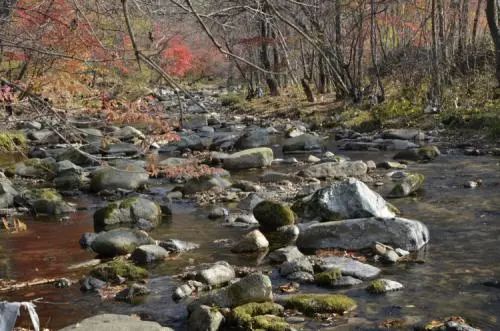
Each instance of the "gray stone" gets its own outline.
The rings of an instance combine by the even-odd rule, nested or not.
[[[191,179],[187,181],[182,189],[182,194],[192,194],[212,190],[223,190],[231,186],[231,182],[226,178],[219,175],[205,175],[200,177]]]
[[[320,178],[334,178],[357,177],[361,177],[366,175],[368,168],[366,164],[362,161],[347,161],[343,162],[329,162],[313,165],[303,170],[300,174],[305,177]]]
[[[120,169],[109,167],[102,167],[93,172],[90,187],[93,192],[98,192],[104,190],[113,190],[117,189],[134,190],[144,186],[147,182],[149,178],[148,173],[142,168],[132,165]]]
[[[284,142],[283,147],[283,152],[287,153],[300,152],[310,151],[317,150],[321,150],[322,144],[321,138],[308,134],[303,134],[296,137],[288,139]]]
[[[196,249],[200,247],[200,245],[195,243],[180,240],[174,239],[166,239],[168,240],[163,240],[158,243],[158,245],[159,245],[168,251],[177,253],[182,252],[184,252]]]
[[[204,114],[199,114],[201,115],[189,115],[184,117],[183,120],[182,124],[183,128],[193,130],[193,129],[197,129],[206,126],[208,126],[208,116]]]
[[[124,155],[128,156],[132,156],[140,154],[140,149],[136,145],[128,143],[113,143],[115,144],[110,144],[103,148],[103,152],[107,154]]]
[[[363,281],[357,278],[350,276],[341,276],[340,278],[335,280],[331,285],[332,289],[333,288],[350,287],[358,285],[362,283],[363,283]]]
[[[317,191],[312,195],[301,200],[295,204],[293,208],[295,212],[306,218],[314,218],[318,217],[325,221],[329,221],[347,219],[376,216],[374,217],[394,217],[395,215],[386,201],[377,193],[373,191],[361,181],[352,178],[343,181],[335,182],[329,186]]]
[[[300,259],[304,257],[304,255],[300,252],[296,246],[288,246],[276,250],[270,253],[268,257],[273,263],[277,263],[290,262],[294,260]]]
[[[432,160],[441,154],[439,150],[436,146],[426,146],[418,148],[401,151],[394,156],[394,159],[399,160],[420,161],[427,162]]]
[[[75,207],[71,204],[64,201],[61,195],[53,189],[45,188],[41,189],[28,190],[22,193],[23,198],[25,203],[32,209],[34,213],[38,214],[57,215],[66,213],[70,213],[76,211]]]
[[[251,211],[261,202],[265,200],[259,196],[260,195],[254,193],[250,193],[247,197],[241,200],[238,204],[237,208],[244,210]]]
[[[155,322],[143,321],[140,320],[136,317],[126,315],[106,314],[102,314],[85,319],[73,325],[61,329],[60,331],[140,331],[174,331],[167,327],[163,327],[159,324]]]
[[[27,134],[28,139],[41,143],[46,144],[57,144],[59,141],[60,137],[51,130],[47,129],[42,129],[44,130],[32,131]]]
[[[146,232],[132,229],[115,229],[105,232],[99,233],[96,238],[92,241],[91,246],[92,250],[98,254],[108,257],[113,257],[119,255],[124,255],[133,252],[138,246],[155,244],[155,242]]]
[[[280,265],[279,270],[281,276],[287,276],[292,273],[294,273],[300,271],[306,272],[312,274],[314,273],[313,265],[312,264],[306,256],[299,258],[284,262]]]
[[[367,218],[355,219],[322,223],[306,224],[302,227],[297,242],[297,247],[305,249],[338,248],[349,250],[358,250],[371,247],[376,242],[380,242],[395,247],[399,247],[411,251],[417,250],[424,246],[429,240],[429,232],[426,226],[421,222],[397,217],[399,218]]]
[[[311,273],[303,271],[299,271],[289,274],[286,276],[287,280],[304,284],[305,283],[313,283],[314,281],[314,275]]]
[[[140,140],[145,139],[145,135],[142,132],[135,128],[130,126],[126,126],[113,133],[114,136],[120,139],[125,140],[130,140],[135,138],[140,139]]]
[[[78,175],[82,174],[83,170],[80,166],[76,165],[70,161],[68,160],[64,160],[56,163],[56,171],[58,176],[62,175],[71,174],[78,174]]]
[[[214,286],[221,286],[226,284],[232,280],[236,277],[233,267],[224,261],[219,261],[212,265],[211,267],[198,271],[196,275],[196,280],[209,285]]]
[[[90,153],[90,151],[85,150],[85,152],[80,151],[73,147],[69,147],[64,151],[57,156],[57,161],[62,161],[66,160],[80,166],[91,166],[98,165],[99,162],[95,159],[85,153]],[[95,155],[100,152],[100,148],[98,145],[95,151]],[[86,145],[89,146],[97,146],[95,145]],[[84,150],[84,148],[81,149]]]
[[[229,212],[226,208],[220,207],[215,207],[209,212],[208,217],[210,219],[217,219],[226,218],[228,215],[229,217]]]
[[[135,263],[140,264],[148,264],[153,262],[165,260],[168,257],[169,253],[166,249],[158,245],[141,245],[135,249],[132,253],[131,258]]]
[[[231,154],[230,156],[224,159],[223,164],[224,168],[231,170],[232,169],[241,169],[260,168],[270,166],[274,157],[273,151],[270,148],[264,147],[249,149],[239,152]]]
[[[422,174],[414,173],[408,173],[400,182],[395,184],[395,185],[390,192],[388,196],[394,198],[405,197],[410,195],[422,188],[425,180],[425,178]]]
[[[403,289],[405,287],[400,283],[392,280],[386,279],[381,278],[374,281],[368,286],[366,290],[369,292],[376,294],[381,294],[389,292],[396,291]]]
[[[384,131],[382,134],[382,138],[387,139],[413,140],[419,141],[425,139],[425,135],[421,130],[417,129],[391,129]]]
[[[376,277],[381,271],[379,268],[358,261],[347,257],[342,257],[332,256],[330,257],[321,258],[318,264],[320,269],[324,271],[335,269],[339,269],[343,276],[351,276],[363,280],[371,279]]]
[[[218,310],[208,306],[200,305],[195,307],[190,313],[188,320],[188,330],[193,331],[217,331],[222,323],[224,318],[222,314]]]
[[[266,129],[259,128],[255,128],[245,132],[235,143],[235,147],[239,149],[246,149],[259,147],[269,145],[270,141],[269,140],[269,135]]]
[[[255,252],[264,250],[269,247],[269,243],[265,236],[258,230],[254,230],[244,235],[240,241],[235,244],[231,250],[232,252],[236,253]]]

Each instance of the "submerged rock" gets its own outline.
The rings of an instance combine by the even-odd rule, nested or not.
[[[343,276],[351,276],[363,280],[375,278],[382,271],[378,268],[358,261],[347,257],[342,257],[332,256],[330,257],[322,258],[318,263],[319,268],[324,271],[339,270]]]
[[[419,148],[406,150],[398,152],[393,158],[399,160],[418,161],[427,162],[432,160],[441,154],[439,150],[436,146],[432,146],[427,146],[421,147]]]
[[[406,250],[411,251],[417,250],[424,246],[429,240],[429,232],[426,226],[421,222],[398,217],[396,218],[368,218],[354,219],[322,223],[306,224],[302,227],[297,242],[297,247],[305,249],[338,248],[349,250],[358,250],[372,247],[375,242],[379,242]]]
[[[61,329],[60,331],[135,331],[139,330],[144,331],[174,331],[167,327],[163,327],[156,322],[142,321],[136,317],[126,315],[108,314],[102,314],[85,319],[73,325]]]
[[[395,185],[389,194],[389,197],[396,198],[409,196],[411,194],[421,189],[424,183],[425,179],[424,175],[416,173],[411,173],[404,177],[400,182]]]
[[[259,147],[261,148],[256,148],[244,150],[230,155],[223,160],[223,164],[224,168],[229,170],[236,169],[241,169],[260,168],[270,166],[273,160],[274,156],[272,149],[265,147]]]
[[[117,189],[134,190],[144,186],[147,182],[149,178],[148,173],[143,168],[132,165],[120,168],[104,167],[100,168],[93,172],[90,187],[91,191],[96,192],[104,190],[113,190]]]
[[[375,216],[388,218],[396,216],[388,204],[379,194],[373,191],[361,181],[352,178],[343,181],[335,182],[329,186],[317,191],[312,195],[301,200],[294,205],[293,209],[300,215],[307,218],[314,218],[319,217],[323,221],[328,221]]]
[[[287,206],[283,204],[271,201],[263,201],[256,205],[252,212],[259,223],[262,230],[265,231],[274,231],[283,226],[289,225],[293,225],[295,221],[295,217],[293,211]]]
[[[305,177],[318,178],[335,178],[358,177],[362,177],[367,174],[368,168],[366,164],[362,161],[346,161],[342,162],[329,162],[317,164],[303,170],[300,174]]]
[[[155,242],[146,232],[138,230],[121,228],[99,233],[95,239],[91,242],[91,247],[94,252],[103,256],[112,257],[119,255],[124,255],[133,252],[137,246],[155,244]]]
[[[379,279],[372,281],[366,289],[369,292],[373,294],[381,294],[393,291],[401,290],[404,286],[400,283],[392,280],[386,279]]]

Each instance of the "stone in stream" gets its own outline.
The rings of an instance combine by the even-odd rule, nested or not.
[[[304,315],[313,317],[317,314],[343,314],[356,308],[356,302],[352,299],[344,295],[338,294],[298,294],[296,295],[284,296],[279,303],[283,304],[285,308],[290,309],[297,310],[304,314]]]
[[[301,179],[300,177],[293,174],[284,173],[272,171],[269,171],[259,176],[259,181],[265,183],[276,183],[284,181],[289,181],[296,182],[300,180]]]
[[[263,201],[265,200],[257,194],[255,193],[250,193],[250,194],[239,202],[237,207],[243,210],[252,211],[255,207],[256,206]]]
[[[278,317],[278,315],[283,315],[284,309],[281,305],[269,302],[264,303],[250,303],[236,307],[228,317],[228,323],[240,330],[266,330],[270,331],[274,330],[279,331],[290,331],[295,330],[288,325],[282,317]]]
[[[394,159],[399,160],[417,161],[426,162],[430,161],[434,159],[441,154],[439,150],[436,146],[429,145],[429,146],[420,147],[420,148],[406,150],[398,152],[394,157]]]
[[[258,128],[254,128],[247,131],[237,140],[235,144],[235,148],[240,149],[246,149],[260,147],[265,146],[270,144],[269,135],[266,129]]]
[[[41,189],[28,190],[22,193],[22,197],[24,204],[28,206],[34,213],[38,214],[57,215],[67,213],[76,212],[76,209],[73,204],[64,201],[62,197],[56,190],[48,188]]]
[[[270,253],[268,257],[271,262],[276,263],[290,262],[294,260],[303,258],[304,256],[298,249],[296,246],[288,246],[276,250]]]
[[[261,148],[256,148],[244,150],[230,155],[223,160],[223,165],[225,169],[233,170],[237,170],[255,168],[261,168],[265,167],[270,166],[273,160],[274,156],[272,149],[265,147],[259,147]]]
[[[116,294],[114,300],[119,301],[126,302],[132,304],[136,304],[140,302],[136,301],[147,295],[151,292],[149,288],[145,285],[137,283],[133,283],[128,287],[124,289]]]
[[[218,310],[209,306],[202,305],[198,306],[195,306],[190,313],[189,317],[187,322],[188,330],[193,331],[217,331],[221,325],[224,317]]]
[[[106,282],[99,279],[91,276],[87,276],[80,281],[80,289],[83,293],[84,292],[96,291],[106,286],[107,284]]]
[[[405,177],[398,183],[397,182],[388,195],[388,197],[395,198],[405,197],[410,195],[422,188],[424,183],[425,179],[424,175],[417,173],[410,173]]]
[[[271,281],[269,277],[258,273],[254,273],[242,278],[228,286],[217,290],[212,291],[204,295],[200,296],[198,300],[192,303],[189,307],[193,307],[196,305],[205,305],[230,308],[253,302],[259,303],[264,302],[269,302],[273,300],[272,285]]]
[[[141,220],[144,220],[148,222],[154,227],[161,223],[162,217],[162,209],[156,202],[140,197],[131,197],[129,198],[109,203],[107,206],[98,210],[94,214],[94,229],[97,232],[114,227],[128,225],[133,226]]]
[[[210,138],[204,138],[202,139],[199,135],[195,134],[189,134],[183,133],[179,135],[179,141],[174,141],[162,146],[159,151],[161,153],[166,153],[173,152],[178,150],[182,151],[187,149],[192,150],[197,150],[195,151],[203,150],[211,145],[212,139]]]
[[[142,321],[136,317],[126,315],[108,314],[102,314],[85,319],[73,325],[61,329],[60,331],[139,331],[137,330],[146,331],[173,331],[171,328],[163,327],[156,322]]]
[[[66,160],[71,162],[79,166],[92,166],[97,165],[100,163],[94,159],[90,156],[86,154],[81,152],[73,147],[68,147],[66,150],[57,156],[57,161],[62,161]],[[95,152],[100,152],[100,145],[97,149]],[[94,145],[86,145],[89,146],[96,146]],[[86,150],[89,154],[91,152]],[[84,148],[81,149],[84,150]],[[91,147],[86,147],[89,148]]]
[[[322,142],[321,138],[313,135],[307,134],[304,134],[288,139],[283,143],[283,153],[307,152],[314,151],[318,151],[322,149]]]
[[[287,206],[283,204],[271,201],[263,201],[256,205],[253,210],[253,214],[259,223],[262,230],[265,231],[274,231],[283,226],[289,225],[293,225],[295,221],[295,216],[292,210]]]
[[[425,139],[425,135],[421,130],[417,129],[388,129],[390,130],[385,130],[382,134],[382,138],[387,139],[409,140],[420,141]]]
[[[304,177],[317,178],[321,179],[326,178],[335,178],[358,177],[362,177],[367,174],[368,168],[366,164],[362,161],[346,161],[342,162],[329,162],[313,165],[301,171],[299,174]]]
[[[254,230],[244,235],[242,239],[234,245],[231,251],[235,253],[247,253],[260,251],[265,250],[269,247],[269,243],[265,236],[258,230]]]
[[[301,228],[299,236],[297,240],[297,246],[302,249],[338,248],[348,250],[359,250],[372,247],[375,242],[379,242],[406,250],[411,251],[416,251],[425,245],[429,240],[429,232],[426,226],[421,222],[398,217],[394,218],[377,218],[373,217],[321,223],[304,224]]]
[[[313,265],[312,264],[308,258],[304,256],[300,258],[294,259],[290,261],[286,261],[281,264],[279,268],[279,272],[281,276],[285,277],[293,273],[301,271],[306,272],[310,274],[314,273]]]
[[[136,248],[132,253],[131,258],[135,263],[140,264],[147,264],[155,262],[164,260],[168,257],[169,253],[166,249],[158,245],[143,245]]]
[[[342,276],[349,276],[357,278],[363,280],[371,279],[377,277],[381,270],[378,268],[358,261],[347,257],[342,257],[333,256],[329,257],[320,258],[317,264],[322,271],[339,270]]]
[[[8,208],[14,205],[14,198],[19,195],[19,194],[16,189],[14,189],[10,180],[6,178],[0,177],[0,208]]]
[[[28,132],[27,137],[29,139],[40,144],[55,144],[59,143],[60,139],[60,137],[55,133],[51,130],[47,129],[43,129],[41,130],[35,130]]]
[[[132,263],[128,261],[120,260],[113,260],[96,266],[90,271],[91,276],[95,277],[103,281],[115,283],[122,283],[123,279],[130,280],[140,280],[144,279],[148,277],[148,271],[140,267],[136,266]]]
[[[223,190],[231,186],[231,182],[226,178],[220,175],[204,175],[197,178],[192,178],[186,182],[182,189],[182,194],[192,194],[212,190]]]
[[[110,144],[108,145],[104,148],[102,148],[103,153],[108,154],[119,155],[132,156],[140,154],[140,149],[136,145],[128,143],[113,143],[115,144]]]
[[[293,207],[293,210],[303,217],[311,219],[319,217],[323,221],[330,221],[374,216],[388,218],[396,216],[390,205],[377,193],[373,191],[361,181],[352,178],[343,181],[335,182],[329,186],[319,190],[310,196],[296,202]]]
[[[135,248],[142,245],[155,244],[155,241],[146,232],[138,230],[121,228],[99,233],[95,239],[91,243],[91,247],[93,251],[102,256],[111,257],[128,254],[133,252]]]
[[[174,239],[166,239],[168,240],[163,240],[158,242],[158,245],[170,252],[177,253],[184,252],[196,249],[200,247],[200,245],[195,243],[180,240]]]
[[[117,189],[134,190],[145,186],[149,178],[148,173],[143,168],[133,165],[128,165],[128,166],[119,168],[105,167],[99,168],[92,173],[92,177],[90,185],[91,192],[99,192],[103,190],[115,190]]]
[[[194,115],[195,114],[191,115],[184,116],[182,123],[182,127],[185,129],[189,129],[191,130],[200,128],[206,126],[208,126],[208,116],[205,114],[198,114]]]
[[[224,261],[218,261],[208,268],[200,270],[196,274],[195,279],[205,284],[216,287],[224,285],[231,281],[236,277],[234,269],[231,265]]]
[[[404,286],[400,283],[392,280],[386,279],[378,279],[371,282],[366,289],[369,293],[376,294],[381,294],[389,292],[396,291],[403,289]]]
[[[209,219],[214,220],[219,219],[223,219],[229,216],[229,212],[226,208],[220,207],[215,207],[209,212],[208,217]]]
[[[16,175],[21,177],[30,178],[37,178],[51,179],[55,177],[56,171],[56,161],[52,158],[48,158],[42,159],[34,158],[26,160],[27,161],[17,163],[11,167],[6,169],[6,174],[11,175]]]
[[[392,161],[385,161],[377,164],[377,168],[388,169],[406,169],[407,167],[407,165]]]

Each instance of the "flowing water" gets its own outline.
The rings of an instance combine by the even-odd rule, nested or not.
[[[366,293],[363,287],[338,291],[357,299],[358,307],[352,316],[367,321],[378,322],[388,319],[405,317],[413,321],[439,319],[453,315],[461,315],[472,324],[485,330],[500,330],[500,289],[483,286],[482,281],[500,277],[500,159],[488,156],[472,157],[445,155],[430,163],[410,165],[409,170],[423,173],[426,177],[424,190],[418,196],[391,201],[401,210],[404,217],[423,221],[430,228],[431,242],[418,254],[425,264],[403,263],[383,268],[383,277],[399,281],[405,285],[405,290],[381,296],[373,296]],[[149,285],[153,292],[142,304],[133,306],[125,303],[103,302],[94,294],[81,294],[78,284],[66,289],[57,289],[50,285],[31,287],[23,290],[2,294],[2,299],[21,301],[42,298],[37,306],[42,326],[55,329],[71,324],[85,317],[105,312],[135,314],[181,330],[186,317],[185,305],[173,303],[171,295],[178,282],[168,276],[183,270],[186,266],[222,260],[239,265],[253,266],[259,263],[259,258],[232,254],[228,248],[214,244],[214,239],[238,239],[245,230],[231,228],[207,219],[208,208],[198,208],[190,203],[173,204],[173,218],[153,231],[152,236],[157,239],[173,238],[191,241],[201,244],[200,249],[174,257],[162,264],[151,267],[152,278]],[[78,280],[86,271],[68,271],[68,265],[92,259],[94,254],[80,249],[78,242],[81,233],[93,231],[92,217],[94,210],[103,203],[99,198],[85,195],[74,200],[82,208],[65,221],[47,218],[26,219],[29,231],[17,234],[0,233],[0,278],[12,278],[20,281],[38,278],[66,277]],[[355,159],[382,161],[392,157],[392,153],[372,152],[340,153]],[[479,178],[483,179],[483,185],[475,189],[464,189],[464,182]],[[161,196],[171,186],[158,183],[152,192]],[[259,171],[234,174],[241,178],[255,178]],[[303,291],[326,291],[310,286],[302,286]],[[285,282],[273,276],[273,286]],[[385,185],[379,191],[384,193],[389,185]],[[318,326],[309,324],[312,329]]]

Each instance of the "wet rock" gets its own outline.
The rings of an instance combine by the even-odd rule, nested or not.
[[[276,316],[277,315],[282,315],[284,308],[280,305],[269,302],[265,302],[263,303],[250,303],[236,307],[229,316],[229,323],[239,329],[250,330],[266,330],[270,331],[275,330],[292,330],[283,319]]]
[[[258,184],[250,181],[244,180],[238,180],[234,182],[232,187],[238,189],[239,189],[245,192],[258,192],[263,190],[262,186],[261,186]]]
[[[368,287],[365,289],[369,292],[373,294],[381,294],[393,291],[397,291],[403,289],[404,286],[400,283],[392,280],[386,279],[379,279],[372,281]]]
[[[392,198],[397,198],[409,196],[422,188],[424,183],[425,179],[424,175],[417,173],[410,173],[393,187],[388,196]]]
[[[230,156],[224,159],[223,164],[224,168],[231,170],[234,169],[241,169],[260,168],[269,166],[273,160],[274,157],[273,152],[270,148],[261,147],[257,148],[249,149],[239,152],[231,154]]]
[[[322,258],[318,261],[318,265],[320,269],[324,271],[333,270],[339,270],[343,276],[351,276],[363,280],[371,279],[376,277],[382,271],[378,268],[358,261],[347,257],[342,257],[333,256],[329,257]]]
[[[385,130],[382,134],[382,138],[387,139],[394,139],[407,140],[420,141],[425,139],[425,133],[418,129],[388,129],[390,130]]]
[[[98,235],[99,234],[93,233],[84,233],[80,238],[79,243],[81,248],[85,249],[90,248],[92,243]]]
[[[239,280],[224,288],[212,291],[205,295],[202,295],[194,304],[208,305],[222,307],[234,307],[253,302],[265,302],[272,301],[273,298],[271,281],[268,276],[256,273],[255,274],[251,274]]]
[[[20,129],[39,130],[43,129],[42,128],[42,124],[40,122],[34,121],[24,121],[26,122],[21,122],[19,126]]]
[[[118,189],[135,190],[146,185],[149,178],[148,173],[142,168],[134,165],[130,165],[119,169],[114,167],[102,167],[93,172],[90,186],[91,192],[98,192],[104,190],[114,190]]]
[[[0,177],[0,208],[8,208],[12,206],[13,206],[15,197],[17,197],[19,194],[16,189],[13,188],[11,181],[6,178]]]
[[[90,156],[77,150],[75,147],[70,147],[56,157],[58,161],[62,161],[66,160],[71,162],[74,164],[81,166],[92,166],[97,165],[100,163],[94,159]],[[85,151],[89,153],[92,152],[96,152],[95,154],[99,153],[101,148],[97,147],[97,149],[93,151]],[[91,146],[96,146],[94,145],[88,145]]]
[[[76,324],[61,329],[60,331],[135,331],[139,330],[144,331],[174,331],[167,327],[163,327],[159,324],[155,322],[143,321],[131,316],[126,315],[106,314],[102,314],[85,319]]]
[[[99,279],[91,276],[87,276],[80,281],[80,289],[83,293],[84,292],[96,291],[106,286],[107,284],[106,282]]]
[[[352,178],[343,181],[335,182],[329,186],[317,191],[312,195],[296,202],[293,207],[294,211],[302,216],[310,219],[319,217],[324,221],[329,221],[373,216],[378,217],[394,217],[395,215],[385,200],[377,193],[373,191],[361,181]]]
[[[475,181],[467,181],[464,185],[465,188],[476,188],[478,185],[479,184]]]
[[[136,300],[147,295],[151,292],[147,287],[146,285],[135,283],[134,283],[125,289],[119,292],[115,295],[115,300],[130,303],[134,303],[138,302]]]
[[[310,274],[314,273],[313,265],[312,264],[306,256],[288,261],[282,263],[279,268],[279,272],[281,276],[285,277],[293,273],[300,271],[306,272]]]
[[[298,249],[296,246],[288,246],[276,250],[272,252],[268,256],[271,262],[276,263],[291,262],[291,261],[303,258],[304,256]]]
[[[362,177],[366,175],[368,168],[366,164],[362,161],[347,161],[343,162],[329,162],[317,164],[303,170],[300,174],[305,177],[318,178],[334,178],[357,177]]]
[[[314,316],[317,314],[343,314],[356,308],[356,302],[352,299],[344,295],[336,294],[301,294],[297,295],[293,295],[284,297],[281,303],[288,309],[294,309],[299,311],[308,316]]]
[[[187,149],[192,150],[198,151],[203,150],[209,147],[212,142],[212,138],[204,138],[202,139],[199,135],[182,133],[183,134],[179,134],[179,140],[177,141],[171,142],[166,145],[161,146],[159,153],[168,153],[173,152],[178,150],[182,151]]]
[[[217,331],[221,325],[224,318],[222,314],[216,309],[209,306],[201,305],[199,306],[195,306],[190,313],[187,324],[188,324],[188,330],[197,331]]]
[[[234,226],[240,226],[247,227],[250,225],[254,225],[258,224],[258,222],[253,215],[254,214],[240,213],[233,213],[228,217],[227,221],[229,225]]]
[[[376,169],[377,167],[377,166],[374,161],[370,160],[366,162],[367,167],[368,171],[372,171]]]
[[[222,219],[226,218],[229,214],[229,212],[226,208],[220,207],[215,207],[209,212],[208,217],[210,219]]]
[[[320,223],[307,224],[302,227],[297,242],[297,246],[302,249],[339,248],[350,250],[358,250],[371,247],[375,242],[379,242],[411,251],[417,250],[424,246],[429,240],[429,232],[426,226],[422,222],[396,217],[398,218],[366,218]]]
[[[133,197],[109,203],[107,206],[98,210],[94,214],[94,228],[96,232],[118,226],[128,225],[133,226],[141,220],[148,221],[153,226],[160,224],[162,217],[162,209],[156,202],[140,197]]]
[[[341,276],[341,277],[332,282],[330,286],[332,288],[337,288],[350,287],[359,285],[363,283],[363,281],[357,278],[350,276]]]
[[[186,115],[183,119],[182,125],[184,129],[187,129],[191,130],[200,128],[206,126],[208,126],[208,116],[205,114],[193,115],[195,114],[191,115]]]
[[[183,194],[193,194],[198,192],[202,192],[212,190],[223,190],[231,186],[231,182],[226,178],[219,175],[204,175],[197,178],[193,178],[187,181],[182,189]]]
[[[307,162],[312,163],[316,163],[321,162],[321,159],[313,155],[311,155],[307,158]]]
[[[322,142],[320,137],[315,136],[308,134],[303,134],[296,137],[288,139],[283,143],[283,152],[286,153],[302,152],[309,151],[317,151],[322,149]]]
[[[155,244],[155,242],[146,232],[132,229],[116,229],[105,232],[100,232],[91,244],[91,247],[94,252],[103,256],[112,257],[119,255],[123,255],[134,252],[135,248],[144,245]]]
[[[436,146],[426,146],[416,149],[411,149],[402,151],[397,153],[394,157],[394,159],[399,160],[419,161],[426,162],[430,161],[434,159],[441,154],[439,150]]]
[[[61,195],[53,189],[45,188],[43,189],[35,189],[26,191],[22,193],[22,197],[27,205],[31,209],[37,214],[57,215],[66,213],[70,213],[76,211],[75,207],[71,204],[64,201]]]
[[[266,232],[266,235],[270,243],[271,247],[275,248],[279,248],[288,246],[293,245],[298,237],[300,229],[295,225],[288,225],[280,227],[274,231]]]
[[[302,271],[296,271],[286,276],[287,280],[295,282],[302,284],[308,283],[312,283],[314,282],[314,278],[313,274],[308,272]]]
[[[14,174],[21,177],[30,178],[38,178],[51,179],[55,176],[56,172],[55,160],[51,158],[47,158],[43,159],[32,158],[27,160],[23,162],[17,163],[11,168],[7,169],[8,173]]]
[[[265,231],[274,231],[283,226],[290,225],[294,224],[295,218],[293,211],[286,205],[271,201],[264,201],[255,206],[253,210],[253,214],[258,221],[262,230]]]
[[[98,129],[92,128],[81,128],[77,131],[82,135],[86,142],[91,144],[96,143],[100,143],[103,137],[103,133]]]
[[[239,133],[231,132],[216,132],[213,140],[212,147],[217,150],[221,150],[226,151],[232,148],[235,144],[238,139],[239,139],[240,135]]]
[[[35,130],[31,131],[27,134],[27,138],[40,144],[58,144],[60,139],[58,135],[53,132],[53,131],[48,129],[44,129],[42,130]]]
[[[155,262],[164,260],[168,257],[169,253],[166,249],[158,245],[143,245],[136,248],[132,253],[131,258],[135,263],[140,264],[147,264]]]
[[[192,250],[197,249],[201,246],[198,244],[186,241],[174,239],[166,239],[168,240],[163,240],[158,243],[158,245],[170,252],[178,253]]]
[[[249,233],[243,236],[241,240],[234,245],[231,251],[235,253],[242,253],[255,252],[265,250],[269,247],[269,243],[265,236],[258,230],[254,230]]]
[[[132,156],[140,154],[140,150],[136,145],[128,143],[113,143],[115,144],[110,144],[108,145],[104,148],[102,150],[105,154],[122,155],[128,156]]]
[[[255,207],[256,206],[263,201],[265,200],[257,194],[253,193],[250,193],[247,197],[241,200],[238,204],[238,208],[243,210],[252,211]]]
[[[495,279],[491,279],[493,280],[490,280],[483,282],[483,285],[489,287],[497,288],[500,289],[500,281]]]
[[[234,146],[238,149],[246,149],[259,147],[269,145],[270,141],[269,139],[269,135],[266,129],[259,128],[255,128],[245,132],[236,142]]]
[[[219,261],[214,264],[210,267],[197,272],[195,278],[199,281],[208,285],[218,287],[226,284],[232,280],[236,277],[234,269],[231,265],[224,261]]]
[[[122,279],[131,280],[141,280],[148,277],[148,273],[144,268],[138,267],[134,265],[130,262],[121,260],[114,260],[99,265],[95,267],[91,270],[91,276],[95,277],[103,281],[115,283],[120,283]]]
[[[385,161],[378,164],[377,163],[377,168],[388,169],[406,169],[407,167],[407,165],[392,161]]]

